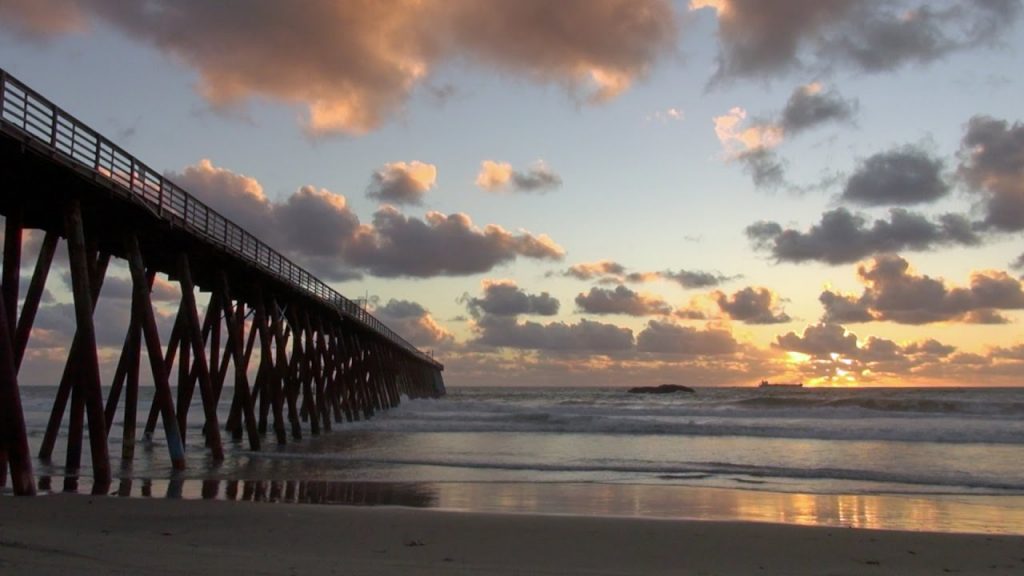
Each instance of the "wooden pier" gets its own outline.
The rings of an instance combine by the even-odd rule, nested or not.
[[[414,347],[370,314],[77,119],[0,69],[0,212],[5,218],[2,278],[0,282],[0,487],[9,479],[15,495],[34,494],[35,486],[18,382],[21,367],[60,239],[65,240],[76,326],[38,458],[52,460],[55,443],[67,416],[66,469],[77,473],[86,439],[91,453],[95,493],[106,493],[113,479],[107,436],[117,412],[123,411],[122,461],[132,461],[140,424],[147,438],[161,428],[174,469],[186,467],[183,434],[192,402],[202,403],[206,445],[214,462],[225,458],[221,432],[257,451],[269,435],[279,445],[330,430],[338,423],[368,418],[399,403],[401,397],[431,397],[445,394],[441,364]],[[93,316],[112,257],[126,261],[131,275],[130,319],[115,372],[104,397]],[[180,285],[181,296],[170,337],[162,342],[150,290],[159,273]],[[25,230],[36,230],[43,236],[27,291],[19,295]],[[154,385],[153,402],[139,413],[139,385],[144,378]],[[226,422],[219,422],[218,405],[231,403]],[[206,308],[201,311],[196,292],[208,293]],[[146,356],[149,374],[143,377],[142,356]]]

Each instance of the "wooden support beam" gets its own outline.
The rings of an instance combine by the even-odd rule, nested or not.
[[[261,347],[261,369],[265,369],[263,398],[269,398],[274,414],[274,430],[278,444],[284,445],[286,441],[283,412],[283,401],[280,372],[273,358],[272,339],[273,330],[266,312],[266,303],[261,290],[257,286],[255,297],[255,314],[254,321],[259,332]]]
[[[192,279],[188,256],[182,252],[178,258],[179,280],[182,292],[182,306],[186,315],[186,329],[182,340],[188,340],[191,346],[199,376],[199,385],[202,398],[206,424],[207,441],[211,450],[211,455],[214,462],[220,462],[224,460],[224,455],[216,409],[216,402],[202,336],[202,327],[199,321],[194,292],[195,288]]]
[[[250,327],[249,336],[245,337],[245,320],[247,315],[244,301],[239,299],[236,308],[234,322],[237,327],[235,333],[239,336],[239,340],[246,340],[245,348],[242,357],[241,368],[245,374],[245,393],[239,388],[237,372],[239,368],[236,362],[236,384],[229,413],[229,418],[225,428],[231,431],[234,440],[240,441],[243,434],[243,425],[242,421],[247,405],[255,406],[255,394],[251,393],[248,381],[248,370],[257,334],[255,327]],[[234,363],[233,348],[228,350]]]
[[[337,387],[340,368],[337,361],[337,343],[333,333],[330,329],[332,319],[325,319],[319,318],[314,322],[318,329],[318,342],[323,355],[323,364],[325,371],[325,392],[333,417],[334,422],[341,423],[343,418]]]
[[[178,368],[176,410],[176,415],[179,430],[183,433],[182,438],[183,443],[187,446],[189,442],[187,420],[193,393],[192,379],[190,377],[192,366],[190,351],[192,345],[190,332],[186,331],[180,342],[178,354]]]
[[[108,435],[113,423],[120,397],[129,369],[128,364],[132,357],[131,353],[132,337],[140,323],[133,298],[129,324],[111,386],[107,397],[105,415]],[[156,275],[150,274],[146,277],[151,287]]]
[[[260,450],[260,438],[254,413],[247,373],[248,365],[248,356],[243,350],[242,343],[244,339],[244,308],[239,307],[235,316],[226,315],[227,326],[229,333],[233,335],[232,340],[234,344],[230,349],[235,367],[235,396],[238,400],[245,423],[251,450]],[[218,283],[217,287],[224,302],[230,302],[230,289],[226,275],[222,271],[218,276]],[[257,330],[253,329],[251,334],[255,335]],[[251,343],[249,350],[251,354]]]
[[[17,308],[20,279],[20,264],[22,249],[22,211],[20,206],[15,205],[10,210],[5,219],[5,241],[3,249],[3,259],[2,282],[0,287],[6,306],[6,316],[9,320],[8,331],[8,339],[12,341],[16,339]],[[8,472],[8,459],[6,445],[0,436],[0,487],[5,486]],[[15,375],[19,363],[15,362]]]
[[[355,389],[357,392],[357,403],[364,419],[368,419],[372,418],[374,411],[368,383],[369,373],[368,358],[366,354],[358,332],[352,332],[348,334],[349,340],[354,356],[354,368],[353,372]]]
[[[140,374],[143,303],[133,295],[132,302],[132,316],[130,334],[130,346],[126,353],[128,357],[127,384],[125,395],[125,400],[122,445],[122,460],[129,463],[134,456],[137,422],[137,414]],[[152,282],[153,275],[146,279]]]
[[[317,345],[317,341],[314,336],[312,324],[310,320],[308,310],[303,309],[300,313],[300,321],[302,322],[305,334],[305,349],[307,356],[307,367],[308,373],[305,387],[310,388],[310,379],[315,387],[310,393],[311,399],[310,405],[312,410],[317,415],[316,419],[326,432],[330,430],[330,417],[325,396],[323,372],[323,366],[321,360],[322,352]]]
[[[355,418],[351,396],[352,392],[351,353],[345,342],[343,332],[347,326],[343,323],[333,327],[332,334],[336,344],[336,357],[335,362],[339,370],[337,378],[337,394],[340,399],[341,408],[348,422],[352,422]]]
[[[209,337],[209,356],[211,368],[220,366],[221,348],[221,341],[222,319],[223,305],[215,292],[211,294],[206,317],[212,321]],[[216,390],[216,397],[220,397],[221,390],[223,383],[223,379],[220,379]],[[213,310],[211,318],[211,307]]]
[[[302,402],[302,413],[309,421],[312,435],[320,435],[320,418],[315,406],[315,399],[312,384],[313,377],[312,372],[312,352],[309,345],[311,340],[308,336],[303,318],[306,313],[304,309],[296,310],[293,306],[288,309],[292,312],[292,322],[295,327],[295,340],[293,358],[298,358],[298,379],[301,384]]]
[[[66,407],[75,381],[80,373],[76,364],[82,348],[81,333],[76,329],[58,388],[51,412],[38,455],[40,459],[46,461],[50,460]],[[94,274],[90,285],[92,290],[92,305],[95,309],[101,287],[104,279],[109,256],[101,256],[93,270]]]
[[[9,339],[13,342],[15,338],[16,326],[18,315],[18,306],[23,233],[22,222],[22,209],[20,205],[14,205],[7,212],[5,220],[5,229],[3,253],[2,290],[6,308],[5,312],[8,323]]]
[[[133,282],[133,299],[137,300],[141,315],[142,331],[146,345],[154,382],[154,404],[159,410],[164,429],[172,464],[175,469],[185,469],[185,454],[180,431],[177,424],[169,381],[169,376],[152,306],[149,286],[137,237],[131,233],[124,240]],[[168,353],[175,348],[175,342],[171,342]]]
[[[56,250],[59,237],[56,233],[46,232],[37,259],[35,268],[26,294],[19,321],[17,325],[15,341],[15,350],[16,370],[20,370],[39,305],[43,296],[48,275]]]
[[[275,363],[278,369],[281,382],[281,397],[287,402],[288,414],[288,419],[291,426],[292,439],[301,439],[302,433],[295,399],[290,390],[291,373],[289,369],[290,361],[287,354],[288,335],[289,331],[285,330],[282,321],[285,315],[274,299],[270,310],[271,324],[275,339],[277,351]]]
[[[180,307],[170,334],[166,354],[161,349],[161,370],[169,371],[173,363],[180,343],[181,335],[184,330],[185,318],[183,309]],[[160,396],[154,395],[148,416],[143,438],[151,439],[163,409],[163,401]],[[152,312],[151,300],[147,300],[150,312]],[[169,383],[169,377],[169,372],[163,376]],[[147,351],[149,350],[147,340]],[[174,428],[178,429],[176,423]],[[141,252],[139,257],[141,262]]]
[[[0,290],[0,444],[3,448],[10,472],[12,489],[16,495],[31,495],[36,492],[33,480],[32,463],[27,440],[24,417],[17,380],[17,374],[5,299]],[[7,470],[3,471],[5,481]]]
[[[85,236],[80,203],[77,199],[69,199],[65,214],[65,229],[68,236],[69,265],[71,273],[77,331],[81,335],[82,349],[78,365],[84,376],[81,381],[88,419],[90,443],[93,468],[94,492],[105,492],[112,479],[106,437],[104,409],[93,320],[94,301],[90,284],[90,273],[85,244]]]

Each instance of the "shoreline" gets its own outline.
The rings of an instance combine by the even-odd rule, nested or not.
[[[467,513],[509,514],[653,520],[761,523],[780,525],[940,533],[1024,536],[1024,495],[902,494],[820,494],[681,485],[511,482],[421,482],[238,480],[206,479],[125,479],[115,482],[106,493],[113,497],[147,500],[200,500],[325,507],[387,507]],[[50,498],[64,494],[88,494],[91,489],[91,478],[44,477],[40,479],[41,498]]]
[[[479,513],[381,506],[305,506],[293,504],[258,505],[244,502],[96,497],[56,493],[38,498],[0,498],[0,570],[12,574],[108,574],[139,573],[172,575],[197,573],[264,574],[322,573],[383,575],[396,574],[820,574],[824,573],[871,574],[1009,574],[1024,571],[1024,537],[996,536],[797,526],[749,522],[723,522],[633,518]]]

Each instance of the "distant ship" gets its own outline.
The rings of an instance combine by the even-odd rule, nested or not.
[[[800,383],[771,383],[767,380],[762,380],[758,387],[761,388],[802,388],[804,384]]]

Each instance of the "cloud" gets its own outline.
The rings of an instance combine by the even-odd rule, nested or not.
[[[504,316],[485,315],[477,323],[478,336],[473,343],[489,346],[555,352],[576,352],[613,353],[631,350],[634,345],[633,330],[609,324],[582,319],[579,323],[571,324],[556,322],[545,325],[530,321],[520,323],[514,317]]]
[[[855,334],[847,332],[840,324],[825,323],[806,327],[802,335],[797,335],[794,331],[776,337],[776,345],[784,350],[795,351],[815,357],[829,357],[833,354],[842,354],[848,356],[854,356],[858,353],[857,338]]]
[[[525,232],[514,234],[496,225],[477,228],[468,216],[460,213],[447,215],[429,211],[423,220],[403,215],[393,206],[383,206],[375,213],[371,224],[362,224],[343,195],[306,185],[279,203],[269,200],[256,180],[215,166],[207,159],[178,173],[168,173],[169,177],[203,201],[317,275],[327,280],[344,280],[356,277],[358,268],[383,277],[425,277],[447,275],[466,275],[488,271],[496,266],[520,258],[561,260],[565,251],[546,235],[535,235]]]
[[[4,17],[0,21],[0,28],[8,29],[31,40],[41,40],[57,34],[80,32],[87,28],[87,19],[74,0],[1,0],[0,7]]]
[[[858,276],[866,288],[860,297],[843,295],[826,291],[819,297],[825,307],[824,322],[850,321],[885,321],[915,325],[939,322],[958,322],[984,324],[1007,323],[1006,319],[998,311],[1024,309],[1024,284],[1002,271],[987,270],[972,272],[969,288],[949,287],[943,280],[914,274],[906,260],[897,255],[878,256],[869,263],[858,266]]]
[[[680,122],[684,121],[686,117],[685,113],[682,109],[674,107],[670,107],[663,110],[659,110],[647,116],[645,120],[650,121],[654,120],[662,123],[675,122]]]
[[[1013,232],[1024,230],[1024,124],[1017,122],[1012,125],[1005,121],[983,116],[976,116],[970,120],[961,144],[959,174],[973,191],[981,196],[986,224],[999,230]]]
[[[180,172],[166,172],[166,176],[213,209],[229,218],[246,230],[264,233],[273,233],[277,230],[273,220],[273,206],[267,198],[261,185],[256,179],[214,165],[211,160],[203,158],[195,165],[188,166]]]
[[[779,309],[779,297],[769,289],[762,287],[746,287],[734,293],[730,296],[720,291],[715,291],[711,296],[723,313],[733,320],[751,324],[770,324],[785,323],[791,320],[785,312]]]
[[[438,0],[451,12],[450,28],[462,55],[486,65],[541,81],[567,85],[574,94],[586,101],[596,103],[608,101],[627,89],[636,79],[644,77],[657,59],[674,53],[678,30],[674,11],[670,2],[659,0],[572,0],[553,3],[542,0],[529,0],[513,2],[465,0],[460,1]]]
[[[829,122],[846,122],[851,121],[857,110],[858,106],[857,101],[844,99],[835,89],[825,90],[818,82],[797,87],[791,95],[777,122],[787,134],[795,134]]]
[[[931,157],[924,151],[909,145],[873,155],[860,163],[852,176],[848,179],[842,194],[842,200],[868,206],[891,205],[905,205],[932,202],[941,198],[949,192],[950,187],[942,176],[944,165],[943,160]]]
[[[772,122],[759,122],[747,123],[747,111],[741,107],[733,107],[727,114],[719,116],[713,118],[716,135],[723,147],[729,155],[734,157],[744,152],[752,150],[773,148],[782,142],[784,131],[782,127]]]
[[[437,170],[433,164],[413,161],[409,163],[403,162],[387,163],[373,174],[371,184],[367,187],[366,196],[386,203],[420,205],[423,197],[436,184]]]
[[[69,302],[55,302],[39,306],[34,324],[29,347],[50,344],[63,347],[63,357],[55,359],[60,362],[66,359],[67,352],[77,328],[74,304]],[[96,343],[101,348],[121,349],[130,322],[131,306],[117,297],[100,297],[94,311],[94,320]],[[154,307],[155,318],[162,333],[167,335],[175,318],[174,314],[164,312],[158,307]]]
[[[718,18],[720,50],[715,81],[730,78],[770,77],[804,67],[822,71],[839,64],[870,72],[889,71],[906,65],[930,63],[953,52],[968,49],[995,41],[1017,17],[1021,5],[1015,0],[997,0],[989,2],[863,2],[856,0],[782,0],[768,3],[757,0],[692,0],[689,9],[714,8]]]
[[[819,299],[825,310],[821,321],[825,323],[836,323],[836,324],[869,322],[875,319],[868,304],[854,297],[852,298],[826,289],[820,294]]]
[[[542,161],[536,161],[527,172],[515,171],[509,163],[484,160],[476,179],[476,185],[485,190],[493,192],[501,191],[522,192],[546,192],[560,187],[562,183],[561,177],[555,173]]]
[[[155,0],[139,3],[104,0],[56,1],[6,0],[4,23],[31,34],[55,34],[81,29],[89,19],[99,19],[131,37],[154,46],[198,72],[200,93],[216,107],[232,106],[258,98],[306,107],[305,128],[312,134],[361,134],[375,129],[400,113],[417,86],[427,83],[432,70],[452,61],[468,62],[484,69],[526,78],[537,83],[562,85],[578,100],[596,104],[614,98],[646,75],[657,60],[674,52],[678,30],[673,9],[669,0],[576,0],[552,3],[541,0],[502,1],[454,0],[309,0],[300,8],[274,0],[234,0],[212,3],[201,0]]]
[[[706,320],[708,317],[705,312],[697,308],[691,308],[686,308],[677,309],[672,313],[676,317],[685,320]]]
[[[625,265],[607,259],[594,262],[576,264],[564,271],[560,275],[586,281],[595,280],[602,284],[620,284],[624,283],[639,284],[660,280],[671,281],[686,289],[712,287],[736,278],[727,276],[714,272],[681,269],[676,271],[668,270],[657,272],[629,272]]]
[[[518,257],[559,261],[564,257],[564,250],[546,235],[534,235],[524,232],[515,235],[496,225],[489,225],[481,229],[475,226],[467,215],[459,213],[447,215],[432,211],[427,213],[424,220],[406,216],[389,206],[384,206],[374,214],[372,225],[362,225],[343,252],[348,262],[381,277],[429,277],[442,275],[461,276],[487,272],[499,265],[513,261]]]
[[[773,118],[748,121],[746,109],[734,107],[727,114],[713,118],[716,134],[724,149],[728,160],[739,162],[751,177],[758,188],[777,188],[787,185],[785,174],[786,163],[774,149],[783,143],[784,139],[829,122],[846,122],[852,120],[858,106],[856,101],[846,100],[835,90],[825,90],[818,82],[796,87],[790,97],[784,109]]]
[[[746,227],[746,234],[757,249],[768,251],[778,262],[797,262],[818,261],[830,264],[852,263],[874,254],[908,250],[923,251],[950,245],[973,246],[982,242],[971,223],[962,215],[946,214],[933,221],[923,215],[898,208],[890,209],[888,220],[878,219],[869,225],[864,216],[851,213],[843,207],[823,213],[821,221],[806,232],[783,228],[778,223],[767,221],[758,222]]]
[[[685,289],[714,287],[735,278],[716,273],[702,271],[681,269],[677,271],[668,270],[661,273],[661,277],[675,282]]]
[[[108,274],[104,278],[100,295],[100,299],[112,299],[121,301],[125,305],[132,299],[133,285],[130,278]],[[176,303],[180,301],[181,293],[179,285],[164,279],[158,274],[154,279],[150,294],[151,301]],[[70,271],[66,270],[60,275],[66,289],[70,293],[72,289],[72,281]],[[24,294],[24,290],[20,293]]]
[[[859,4],[854,19],[839,33],[823,43],[823,54],[850,63],[863,70],[871,72],[890,71],[905,65],[926,64],[942,58],[950,53],[992,43],[1015,21],[1020,11],[1020,3],[1015,0],[995,0],[978,2],[921,3],[908,9],[903,6],[890,6],[887,11],[885,5]]]
[[[1019,376],[1019,366],[1013,357],[1013,349],[991,349],[987,355],[958,352],[955,346],[948,345],[931,338],[914,342],[898,343],[891,340],[871,336],[862,340],[839,324],[825,323],[806,327],[802,334],[791,332],[778,336],[772,347],[804,355],[808,359],[797,364],[800,373],[806,378],[812,378],[819,382],[862,383],[874,381],[887,382],[905,382],[911,380],[963,383],[967,377],[978,379],[981,373],[991,382],[1001,381],[1010,384]],[[979,372],[981,367],[988,367],[987,371]]]
[[[180,172],[167,172],[166,176],[203,202],[297,263],[326,280],[347,280],[359,276],[339,255],[359,226],[359,219],[350,209],[344,196],[310,186],[304,186],[281,202],[273,202],[265,195],[262,187],[256,179],[215,165],[208,159],[202,159],[197,164],[187,167]]]
[[[991,356],[998,358],[1004,358],[1019,361],[1024,361],[1024,343],[1009,347],[995,347],[991,352]]]
[[[762,189],[772,189],[784,187],[788,185],[785,174],[786,164],[775,151],[764,148],[756,148],[738,153],[733,159],[741,164],[745,172],[750,175],[755,186]]]
[[[620,285],[611,290],[593,286],[588,293],[581,293],[576,296],[575,301],[580,311],[593,314],[623,314],[633,316],[664,315],[671,312],[671,307],[662,298],[652,295],[638,293],[624,286]]]
[[[693,356],[702,355],[724,355],[736,353],[739,349],[739,345],[728,330],[710,328],[703,330],[686,326],[682,326],[666,321],[650,320],[646,328],[637,335],[637,349],[642,352],[661,354]]]
[[[405,300],[389,299],[386,305],[376,307],[371,313],[415,346],[420,347],[430,346],[434,347],[450,345],[454,343],[454,335],[436,322],[436,321],[424,307],[415,302]]]
[[[559,312],[560,302],[546,291],[539,294],[529,294],[517,286],[515,282],[510,280],[483,280],[483,297],[473,298],[466,295],[461,299],[466,305],[470,313],[477,319],[484,314],[499,316],[515,316],[523,314],[534,314],[544,316],[553,316]]]
[[[304,256],[323,257],[334,258],[347,247],[351,238],[360,226],[358,217],[351,211],[344,196],[310,186],[304,186],[281,203],[274,205],[274,215],[279,231],[285,236],[288,249]]]
[[[565,271],[562,275],[585,281],[606,276],[622,276],[626,271],[625,266],[616,262],[605,260],[595,262],[575,264]]]

